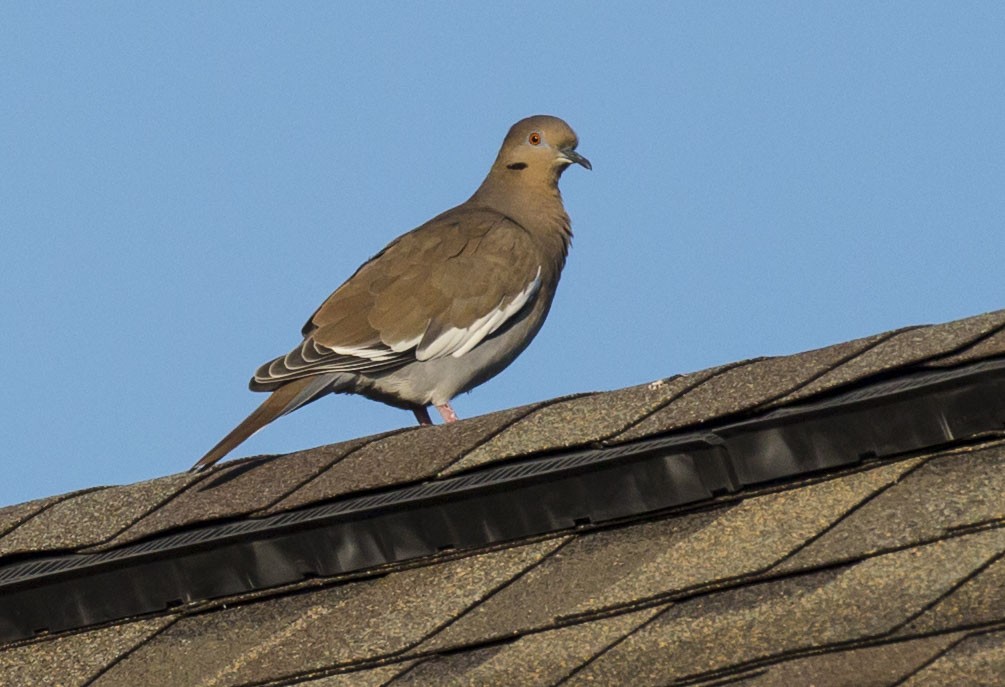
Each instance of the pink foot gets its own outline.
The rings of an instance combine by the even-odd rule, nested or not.
[[[420,425],[432,425],[432,422],[430,416],[426,407],[422,407],[413,411],[415,416],[417,420]]]
[[[458,417],[448,402],[443,404],[435,406],[446,423],[449,423],[458,421]]]

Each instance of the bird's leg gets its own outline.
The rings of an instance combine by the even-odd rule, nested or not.
[[[422,407],[413,410],[415,416],[417,420],[420,425],[432,425],[432,422],[430,416],[426,407]]]
[[[440,405],[435,406],[446,423],[449,423],[458,421],[458,417],[448,402]]]

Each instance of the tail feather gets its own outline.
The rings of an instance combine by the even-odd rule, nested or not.
[[[328,391],[319,387],[322,380],[315,377],[294,380],[277,389],[255,410],[220,441],[189,470],[193,472],[199,472],[209,467],[221,459],[257,431],[280,416],[306,404],[322,395],[319,391]]]

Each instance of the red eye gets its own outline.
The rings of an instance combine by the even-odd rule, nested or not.
[[[540,132],[534,132],[529,135],[528,140],[531,144],[536,146],[540,144],[542,139]]]

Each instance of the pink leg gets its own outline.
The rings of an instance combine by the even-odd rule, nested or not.
[[[446,423],[449,423],[458,421],[458,417],[448,402],[443,404],[435,406]]]
[[[432,425],[432,422],[430,416],[426,407],[422,407],[413,411],[415,416],[417,420],[420,425]]]

